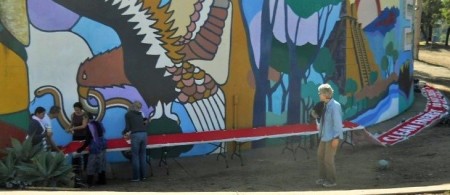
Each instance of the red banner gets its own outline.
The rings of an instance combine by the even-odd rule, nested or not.
[[[422,89],[422,93],[427,99],[427,103],[424,112],[421,113],[407,120],[393,128],[380,135],[377,139],[382,143],[386,145],[393,145],[400,142],[405,140],[421,131],[422,130],[439,122],[442,118],[448,114],[448,106],[447,101],[445,97],[442,93],[430,86],[424,86]]]
[[[267,138],[275,138],[292,136],[303,135],[309,135],[318,133],[316,126],[313,124],[296,124],[292,125],[276,126],[253,128],[247,128],[232,130],[225,130],[209,131],[190,133],[165,134],[155,135],[150,135],[147,139],[148,143],[147,148],[156,148],[174,146],[196,144],[233,141],[242,142],[252,141]],[[108,140],[107,145],[107,151],[115,151],[130,150],[130,144],[123,138],[114,139]],[[73,141],[66,146],[63,150],[65,154],[74,152],[82,145],[83,141]],[[365,128],[363,127],[348,121],[344,121],[343,125],[345,131],[361,130]]]

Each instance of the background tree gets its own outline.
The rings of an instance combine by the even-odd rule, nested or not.
[[[450,33],[450,0],[442,0],[442,6],[441,11],[443,19],[445,20],[448,26],[447,28],[445,44],[447,47],[448,45]]]
[[[415,3],[415,12],[414,31],[414,59],[418,60],[419,47],[419,43],[421,39],[420,29],[421,25],[421,16],[423,4],[422,6],[422,0],[416,0]]]
[[[440,9],[442,8],[442,0],[423,0],[423,9],[421,19],[421,31],[424,35],[425,38],[426,36],[426,45],[432,38],[432,34],[433,28],[437,21],[441,19],[442,17],[442,13]]]

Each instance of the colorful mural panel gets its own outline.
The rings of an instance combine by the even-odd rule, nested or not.
[[[61,115],[53,121],[54,137],[57,144],[64,145],[71,141],[71,136],[63,130],[69,126],[73,102],[81,102],[87,112],[94,114],[105,125],[107,139],[120,138],[125,125],[124,115],[132,101],[143,102],[143,115],[151,119],[148,134],[184,133],[303,123],[309,123],[309,111],[318,100],[317,87],[323,83],[330,83],[335,90],[334,98],[342,104],[345,118],[364,125],[371,125],[393,117],[408,108],[414,100],[412,89],[412,20],[411,1],[346,0],[179,0],[6,0],[0,6],[0,89],[4,95],[0,96],[0,130],[5,137],[0,140],[4,148],[9,142],[9,137],[24,137],[30,115],[38,105],[48,108],[56,104],[64,109]],[[217,150],[218,144],[199,144],[190,146],[178,146],[171,155],[184,156],[209,154]],[[112,153],[109,157],[111,161],[122,161],[125,157],[119,153]]]

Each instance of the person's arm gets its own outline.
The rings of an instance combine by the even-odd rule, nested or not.
[[[57,146],[53,139],[52,138],[53,133],[51,131],[49,134],[48,132],[46,137],[47,143],[49,143],[50,148],[54,151],[61,152],[61,151]]]
[[[87,115],[83,115],[83,118],[82,125],[78,126],[74,126],[70,129],[73,134],[74,131],[81,130],[82,130],[86,128],[88,122],[88,118]]]
[[[123,137],[128,140],[129,138],[130,140],[130,128],[131,128],[129,116],[129,112],[128,111],[125,115],[125,128],[123,132]]]
[[[128,111],[125,115],[125,132],[129,132],[131,128],[130,119],[129,113]]]
[[[72,113],[71,116],[71,120],[68,128],[65,128],[65,130],[68,134],[69,133],[73,134],[73,131],[71,129],[73,128],[74,124],[73,123],[74,113]]]
[[[333,129],[334,131],[333,138],[337,138],[342,139],[342,124],[343,126],[342,115],[341,109],[339,105],[340,104],[335,104],[334,106],[333,104],[332,115],[332,119]]]

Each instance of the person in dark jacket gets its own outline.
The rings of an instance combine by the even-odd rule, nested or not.
[[[142,113],[140,112],[142,105],[139,101],[134,101],[129,111],[125,115],[126,131],[127,131],[126,135],[130,137],[131,141],[132,161],[133,173],[133,177],[131,181],[138,181],[145,180],[147,171],[146,158],[147,135],[146,128],[146,124],[143,119]]]
[[[89,187],[93,185],[94,177],[95,174],[98,174],[98,180],[97,184],[102,185],[106,184],[106,177],[105,173],[106,165],[106,150],[107,146],[106,144],[106,140],[104,136],[105,132],[103,125],[99,122],[94,120],[92,115],[88,114],[89,116],[88,129],[88,133],[86,134],[86,138],[83,145],[77,149],[77,153],[81,153],[83,151],[88,147],[89,154],[87,164],[87,183]]]
[[[35,145],[41,144],[44,149],[48,148],[47,147],[46,141],[47,133],[44,126],[42,121],[45,115],[45,108],[41,107],[37,107],[35,110],[33,116],[32,114],[32,119],[29,124],[27,135],[27,139],[31,139],[32,140],[32,144]]]

